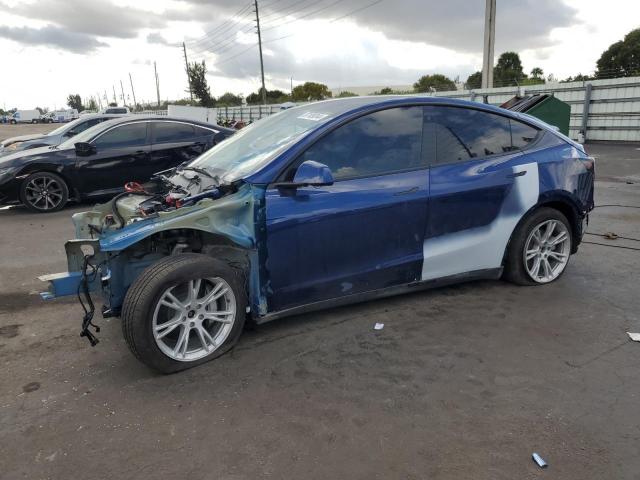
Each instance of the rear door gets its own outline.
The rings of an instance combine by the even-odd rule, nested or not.
[[[151,155],[154,172],[171,168],[197,157],[212,145],[215,132],[201,128],[185,122],[163,121],[154,121],[152,125],[152,144]]]
[[[272,311],[408,283],[420,279],[422,264],[422,249],[426,223],[428,192],[428,168],[422,156],[422,106],[389,109],[365,115],[335,129],[307,149],[288,170],[282,180],[290,179],[297,166],[304,161],[313,160],[330,166],[336,183],[325,187],[304,187],[293,190],[270,187],[266,191],[267,262],[270,284],[269,310]]]
[[[423,281],[467,272],[487,270],[500,267],[508,240],[517,223],[525,212],[538,201],[538,169],[535,163],[527,164],[525,158],[512,140],[511,119],[500,115],[470,108],[437,106],[425,107],[425,133],[434,139],[433,163],[430,172],[429,218],[424,248]]]
[[[96,152],[90,156],[78,157],[76,163],[78,179],[77,183],[85,194],[100,195],[122,190],[124,184],[130,181],[141,182],[147,181],[154,171],[152,167],[150,157],[151,147],[147,121],[140,121],[115,126],[95,138],[90,142],[96,147]]]

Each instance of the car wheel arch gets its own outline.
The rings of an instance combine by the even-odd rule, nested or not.
[[[76,188],[68,175],[64,172],[62,167],[46,164],[31,164],[33,165],[28,165],[15,176],[17,179],[24,180],[29,176],[38,173],[53,173],[63,179],[70,193],[73,192],[73,198],[78,198],[78,193]]]
[[[523,222],[533,213],[543,207],[555,209],[564,215],[569,220],[572,234],[572,245],[571,254],[575,253],[579,244],[580,232],[580,211],[576,203],[566,193],[548,194],[541,196],[538,202],[525,213],[520,219],[514,228],[507,243],[503,257],[502,264],[504,266],[511,241],[515,233]]]

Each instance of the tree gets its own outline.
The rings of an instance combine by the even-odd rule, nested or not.
[[[465,82],[467,90],[468,89],[477,89],[481,88],[482,82],[482,72],[478,71],[469,76]]]
[[[527,78],[527,74],[524,74],[522,64],[518,54],[515,52],[504,52],[499,58],[494,70],[494,86],[514,86],[519,84],[522,80]]]
[[[539,67],[535,67],[530,71],[531,78],[536,79],[542,79],[544,74],[543,70]]]
[[[290,100],[290,96],[284,92],[280,90],[266,90],[266,98],[267,104],[272,104],[283,103]],[[248,105],[257,105],[262,104],[262,88],[260,88],[257,93],[253,93],[247,96],[246,100]]]
[[[580,81],[582,82],[594,79],[594,78],[588,75],[584,75],[580,73],[575,76],[571,76],[566,78],[566,79],[560,81],[560,83],[578,82]]]
[[[601,78],[611,78],[619,76],[630,76],[636,74],[640,68],[640,28],[632,31],[625,35],[624,39],[614,43],[606,50],[601,55],[597,63],[596,77]]]
[[[67,104],[71,109],[75,109],[79,112],[86,109],[83,106],[81,98],[79,94],[69,94],[67,98]]]
[[[229,92],[227,92],[221,96],[217,100],[217,105],[222,107],[227,106],[242,106],[242,97]]]
[[[343,91],[336,97],[339,98],[345,98],[359,96],[353,92],[349,91]]]
[[[211,107],[215,106],[215,101],[211,94],[206,77],[207,69],[204,59],[201,63],[195,62],[188,64],[188,72],[191,88],[193,95],[199,102],[201,106],[207,107]]]
[[[437,91],[447,91],[456,90],[456,86],[453,81],[444,75],[440,74],[434,74],[432,75],[424,75],[413,85],[415,92],[430,92],[434,90]]]
[[[87,110],[91,110],[94,111],[98,110],[98,106],[96,100],[92,97],[91,97],[86,107]]]
[[[333,97],[327,86],[323,84],[312,82],[307,82],[302,85],[296,86],[292,92],[292,97],[293,101],[306,101],[321,100]]]

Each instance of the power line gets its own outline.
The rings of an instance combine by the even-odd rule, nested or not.
[[[254,3],[250,2],[243,7],[235,14],[227,20],[220,24],[216,27],[208,31],[200,38],[186,41],[187,44],[196,45],[207,39],[214,38],[238,23],[242,19],[253,13],[251,8]]]

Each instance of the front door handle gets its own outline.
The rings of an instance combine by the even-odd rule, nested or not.
[[[399,192],[394,193],[394,197],[395,196],[405,195],[417,192],[419,189],[418,185],[407,190]]]

